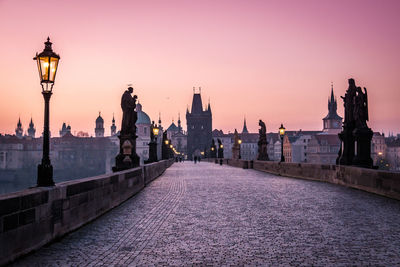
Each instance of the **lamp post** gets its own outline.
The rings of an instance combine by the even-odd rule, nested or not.
[[[149,144],[149,159],[148,161],[149,163],[158,161],[157,156],[157,137],[159,132],[159,128],[155,125],[154,126],[154,121],[151,127],[152,133],[152,138]]]
[[[281,138],[281,158],[280,162],[284,162],[285,160],[283,153],[283,140],[285,132],[285,126],[284,128],[282,123],[279,129],[279,134]]]
[[[241,159],[241,146],[242,140],[240,139],[238,140],[239,148],[239,159]]]
[[[45,48],[40,54],[36,53],[36,56],[32,59],[36,60],[39,73],[40,81],[42,88],[42,94],[44,98],[45,105],[44,116],[43,146],[43,155],[42,159],[41,164],[38,165],[38,169],[37,186],[54,186],[53,175],[53,167],[51,164],[49,154],[49,102],[52,94],[52,90],[55,80],[58,64],[60,58],[57,54],[53,52],[52,48],[52,44],[49,37],[45,43]]]

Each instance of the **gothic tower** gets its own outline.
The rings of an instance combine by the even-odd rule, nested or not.
[[[116,128],[114,114],[113,115],[112,124],[110,128],[111,128],[111,136],[117,135],[116,134]]]
[[[31,119],[31,120],[29,124],[28,132],[28,136],[33,137],[31,138],[35,138],[35,134],[36,130],[34,127],[34,124],[32,118]]]
[[[246,119],[247,118],[244,118],[244,122],[243,126],[242,133],[249,133],[247,128]]]
[[[17,124],[17,128],[15,130],[16,135],[18,138],[22,138],[23,134],[23,130],[21,121],[20,120],[20,116]]]
[[[205,150],[211,146],[212,138],[212,115],[210,103],[209,103],[207,108],[204,111],[203,108],[202,101],[200,91],[201,93],[201,88],[199,88],[199,93],[195,93],[195,88],[193,88],[194,91],[191,109],[190,113],[188,108],[186,113],[187,129],[187,154],[190,160],[195,156],[200,156],[200,152],[207,152]]]
[[[178,132],[181,133],[182,133],[181,121],[180,116],[180,112],[178,115]]]
[[[336,134],[340,132],[342,128],[342,119],[337,113],[337,101],[334,95],[333,90],[333,84],[331,87],[331,95],[329,100],[328,98],[328,115],[324,118],[323,119],[323,132],[332,133],[332,134]]]
[[[104,137],[104,121],[102,117],[101,118],[101,114],[99,111],[99,115],[97,119],[96,120],[95,136],[98,137]]]

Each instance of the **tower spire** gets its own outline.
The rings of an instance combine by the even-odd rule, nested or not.
[[[242,133],[248,133],[248,131],[246,121],[246,117],[244,117],[244,123]]]
[[[178,114],[178,132],[182,132],[181,122],[180,115],[180,111]]]

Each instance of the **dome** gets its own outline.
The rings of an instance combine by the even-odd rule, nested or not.
[[[99,115],[96,120],[96,123],[104,123],[104,121],[99,112]]]
[[[176,131],[180,130],[178,128],[174,123],[173,121],[172,124],[168,127],[167,131],[169,132]]]
[[[150,125],[151,123],[150,117],[144,112],[142,110],[142,105],[139,103],[138,103],[136,108],[137,114],[137,119],[136,124],[146,124]]]

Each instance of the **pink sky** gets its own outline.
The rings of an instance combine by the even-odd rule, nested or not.
[[[0,0],[0,34],[1,38],[0,61],[0,133],[14,133],[19,114],[25,130],[32,115],[39,136],[43,128],[43,99],[37,71],[33,56],[44,49],[44,40],[50,35],[54,50],[61,58],[51,101],[50,127],[56,137],[63,122],[70,123],[73,132],[84,131],[94,135],[95,120],[100,110],[105,121],[106,136],[109,132],[113,112],[119,129],[121,116],[120,98],[128,83],[132,83],[145,112],[155,121],[161,111],[164,128],[180,113],[186,129],[185,108],[191,104],[193,86],[201,86],[204,104],[210,97],[213,114],[213,127],[227,132],[242,128],[243,116],[247,118],[249,130],[256,133],[260,117],[266,122],[268,131],[276,131],[282,121],[288,130],[321,130],[322,119],[326,114],[331,81],[338,99],[338,114],[343,115],[343,104],[341,98],[347,88],[347,79],[353,76],[358,86],[367,87],[369,95],[370,115],[369,126],[375,131],[400,132],[400,52],[400,1],[214,1],[38,1]]]

